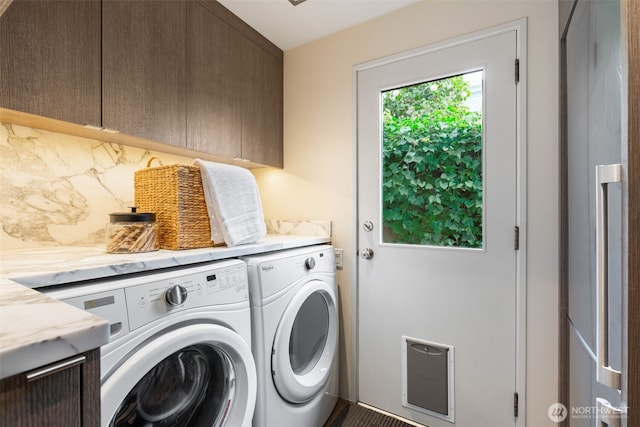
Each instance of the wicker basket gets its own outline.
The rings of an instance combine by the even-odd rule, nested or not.
[[[151,212],[156,214],[159,236],[159,247],[163,249],[188,249],[215,246],[211,239],[211,233],[208,213],[205,202],[200,171],[198,167],[185,165],[173,165],[163,166],[159,159],[153,157],[148,160],[146,169],[136,171],[134,175],[134,203],[139,212]],[[149,167],[155,159],[162,165],[158,167]]]

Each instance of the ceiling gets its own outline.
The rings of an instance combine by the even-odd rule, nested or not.
[[[217,0],[223,5],[284,51],[340,31],[358,24],[407,6],[421,0],[307,0],[294,7],[288,0]]]

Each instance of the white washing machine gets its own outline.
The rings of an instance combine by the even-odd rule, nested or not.
[[[238,260],[231,260],[75,285],[53,289],[43,288],[42,292],[110,320],[111,341],[101,348],[101,426],[203,426],[247,427],[251,425],[255,406],[257,379],[251,348],[251,325],[246,264]]]
[[[329,245],[320,245],[242,258],[247,262],[249,278],[253,332],[253,349],[258,377],[258,393],[253,423],[254,427],[321,427],[331,413],[336,403],[338,394],[338,306],[334,248]]]

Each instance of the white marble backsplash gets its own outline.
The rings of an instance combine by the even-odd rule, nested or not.
[[[319,220],[266,220],[267,234],[292,235],[326,237],[330,238],[332,233],[331,226],[331,221]]]
[[[136,170],[144,168],[149,157],[158,156],[164,164],[180,163],[189,165],[193,159],[164,153],[150,152],[142,149],[4,123],[0,123],[0,218],[2,226],[0,233],[0,249],[16,249],[53,246],[86,245],[103,243],[105,225],[109,219],[109,213],[127,211],[133,202],[133,175]]]
[[[110,213],[128,211],[133,204],[134,171],[145,168],[149,157],[156,156],[165,164],[191,164],[192,158],[148,151],[143,149],[0,122],[0,249],[6,250],[70,246],[84,246],[104,243],[105,228]],[[266,220],[268,234],[331,237],[331,221],[284,220]]]

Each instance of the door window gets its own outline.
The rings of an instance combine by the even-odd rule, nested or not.
[[[483,138],[482,89],[483,71],[481,70],[382,91],[382,195],[383,243],[471,248],[481,248],[483,244],[483,163],[482,158]]]
[[[159,426],[178,425],[187,427],[204,425],[211,426],[221,425],[234,393],[234,370],[229,357],[222,350],[206,345],[193,345],[176,352],[163,360],[149,371],[126,396],[109,425],[114,426]]]

